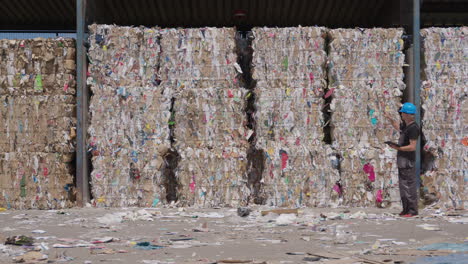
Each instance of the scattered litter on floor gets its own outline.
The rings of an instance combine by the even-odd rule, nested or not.
[[[413,262],[410,263],[413,264],[466,264],[468,259],[468,254],[450,254],[452,255],[442,256],[434,256],[421,258]]]
[[[460,243],[434,243],[436,244],[432,244],[428,245],[418,248],[418,250],[450,250],[460,252],[467,252],[468,250],[468,243],[458,244]]]
[[[163,246],[151,244],[150,242],[138,242],[134,247],[135,249],[148,250],[160,249],[164,248]]]

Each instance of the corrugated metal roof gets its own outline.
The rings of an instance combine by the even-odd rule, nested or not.
[[[421,26],[453,26],[468,25],[468,0],[424,0],[421,6]]]
[[[126,25],[137,25],[169,27],[236,26],[240,27],[263,26],[275,26],[320,25],[330,27],[363,27],[404,25],[406,20],[402,17],[404,13],[408,14],[411,7],[412,0],[130,0],[87,0],[88,23],[100,23]],[[74,30],[76,26],[76,0],[0,0],[0,30]],[[423,0],[421,14],[422,26],[468,24],[468,0]],[[234,17],[236,9],[246,13],[245,17]]]
[[[56,30],[74,30],[76,27],[76,0],[0,0],[0,30],[24,30],[33,29]]]
[[[384,12],[382,8],[386,0],[350,0],[346,1],[330,0],[319,0],[315,1],[309,0],[162,0],[158,1],[146,0],[135,0],[131,1],[119,0],[95,0],[90,3],[90,9],[94,10],[91,18],[91,22],[102,23],[114,23],[124,25],[137,25],[173,27],[228,26],[242,25],[257,26],[286,26],[309,25],[324,25],[332,27],[345,26],[371,26],[380,24],[378,14]],[[245,12],[246,16],[242,18],[235,18],[234,13],[237,9]]]

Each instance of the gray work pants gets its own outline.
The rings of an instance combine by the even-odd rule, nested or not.
[[[401,201],[402,201],[403,211],[404,214],[409,214],[418,215],[418,207],[417,190],[416,181],[415,168],[414,167],[410,168],[398,168],[399,176],[399,186]]]

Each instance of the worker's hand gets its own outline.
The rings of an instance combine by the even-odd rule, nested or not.
[[[400,150],[400,147],[395,145],[391,145],[391,143],[389,146],[394,149],[396,150]]]
[[[387,120],[392,120],[392,119],[389,113],[385,112],[383,114],[385,118],[389,119]]]

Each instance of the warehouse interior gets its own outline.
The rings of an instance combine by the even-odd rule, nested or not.
[[[420,50],[419,44],[412,45],[415,38],[413,29],[418,33],[420,28],[435,27],[456,27],[468,24],[468,0],[429,0],[419,1],[419,10],[413,10],[414,1],[406,0],[393,1],[387,0],[344,1],[336,0],[320,0],[316,1],[300,0],[276,0],[272,1],[262,0],[193,0],[189,1],[177,0],[167,1],[137,0],[133,1],[87,0],[62,1],[58,0],[40,0],[34,1],[18,0],[1,3],[0,8],[5,15],[0,18],[0,38],[10,38],[16,34],[45,34],[56,34],[56,36],[73,36],[77,41],[77,69],[76,73],[77,87],[77,138],[76,173],[75,182],[77,189],[78,204],[83,205],[95,197],[90,196],[89,176],[92,169],[86,142],[87,138],[89,99],[92,94],[86,84],[86,67],[87,63],[86,52],[89,45],[86,40],[89,33],[88,26],[92,24],[113,24],[121,26],[140,26],[151,27],[158,26],[162,28],[234,27],[238,30],[241,41],[239,45],[249,48],[250,44],[249,35],[253,27],[277,27],[322,26],[329,28],[366,28],[381,27],[385,28],[404,27],[406,63],[411,67],[405,67],[406,99],[413,101],[420,94],[414,95],[421,81],[419,74],[420,68],[419,55],[412,52]],[[249,63],[251,54],[246,53],[240,63],[246,73],[250,72]],[[263,154],[252,151],[250,160],[263,159]],[[169,167],[176,166],[179,158],[174,152]],[[249,178],[254,186],[258,180],[258,174],[253,173]],[[167,194],[167,201],[176,201],[173,190]],[[176,189],[174,182],[169,181],[165,183],[167,189]],[[251,106],[245,111],[254,111],[253,104],[255,97],[251,97]],[[250,83],[250,74],[245,74],[244,81]],[[173,169],[167,169],[168,174],[173,173]]]

